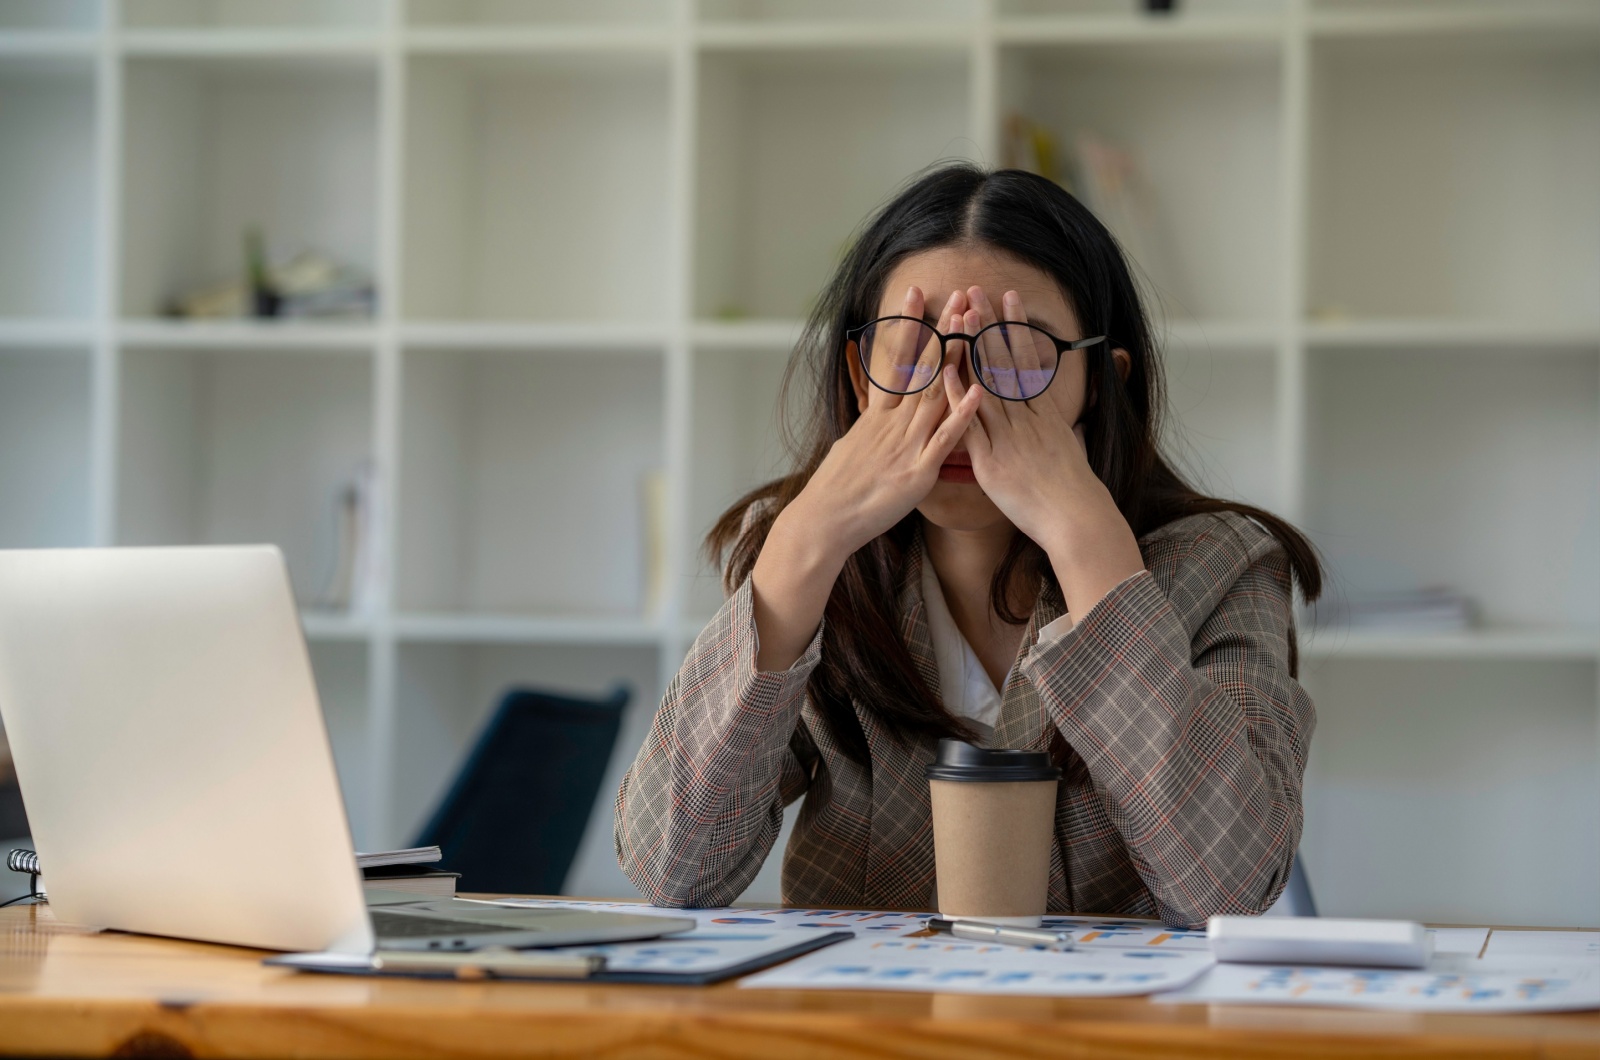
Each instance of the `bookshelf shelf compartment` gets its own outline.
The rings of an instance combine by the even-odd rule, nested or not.
[[[661,624],[644,619],[554,615],[512,615],[441,613],[436,614],[409,613],[395,616],[395,633],[406,643],[553,644],[585,644],[654,645],[661,636]]]
[[[695,310],[703,318],[795,318],[803,315],[838,260],[850,233],[867,213],[918,170],[938,160],[974,153],[966,96],[967,73],[965,51],[858,52],[848,49],[799,58],[776,51],[707,55],[700,64],[699,165],[695,224],[697,239]],[[789,223],[795,216],[809,219],[802,229]]]
[[[670,25],[674,15],[674,0],[542,0],[534,4],[523,0],[403,0],[407,22],[416,26],[480,26],[487,27],[615,25],[623,24],[646,25],[659,29]]]
[[[87,349],[0,349],[0,499],[0,548],[54,547],[90,544],[90,357]]]
[[[94,311],[95,239],[95,91],[92,62],[86,59],[33,57],[8,59],[0,75],[0,233],[0,318],[87,318]]]
[[[645,604],[646,476],[662,468],[663,424],[659,395],[663,380],[662,362],[632,354],[429,351],[406,352],[403,388],[398,583],[398,604],[405,612],[522,615],[554,614],[622,618],[643,615]]]
[[[0,33],[15,30],[32,33],[50,31],[84,31],[97,29],[101,25],[103,17],[102,0],[6,0],[0,7]]]
[[[1282,297],[1281,230],[1278,211],[1258,207],[1281,199],[1281,73],[1275,48],[1262,46],[1241,54],[1232,45],[1202,48],[1069,46],[1008,47],[1002,54],[1002,108],[1053,134],[1063,158],[1094,157],[1079,150],[1080,136],[1128,154],[1142,179],[1120,207],[1108,201],[1102,212],[1113,231],[1135,257],[1159,306],[1175,321],[1218,319],[1272,321]],[[1085,184],[1081,165],[1066,174],[1091,205],[1097,203],[1092,189],[1117,179],[1109,175]]]
[[[1431,317],[1462,321],[1550,321],[1558,326],[1600,329],[1600,168],[1600,128],[1592,118],[1600,108],[1600,37],[1531,42],[1496,37],[1406,43],[1389,38],[1322,41],[1314,49],[1309,311],[1364,318]]]
[[[357,322],[336,323],[296,320],[251,320],[183,321],[152,319],[122,320],[117,329],[118,342],[125,348],[195,348],[213,350],[292,350],[371,353],[377,334],[371,325]]]
[[[885,25],[899,24],[911,33],[929,25],[944,23],[972,23],[977,16],[979,0],[891,0],[865,5],[851,0],[699,0],[698,15],[703,24],[826,24],[848,34],[850,23],[871,22]]]
[[[325,30],[365,27],[374,28],[381,24],[383,0],[120,0],[122,24],[127,27],[196,28],[297,28]]]
[[[1455,0],[1451,2],[1428,0],[1312,0],[1309,28],[1316,37],[1422,38],[1493,34],[1503,39],[1583,35],[1600,38],[1600,11],[1588,0]]]
[[[1305,326],[1305,341],[1315,350],[1333,352],[1379,348],[1395,351],[1469,348],[1512,356],[1600,349],[1600,324],[1577,321],[1528,320],[1395,318],[1340,321],[1311,321]]]
[[[348,65],[264,58],[241,61],[142,58],[128,62],[121,307],[130,318],[156,316],[171,299],[219,282],[240,280],[245,271],[243,235],[258,225],[274,264],[306,250],[375,273],[376,77],[373,63]]]
[[[1312,360],[1308,387],[1312,461],[1308,470],[1310,505],[1305,524],[1323,550],[1341,591],[1355,596],[1444,585],[1476,599],[1486,622],[1499,625],[1600,627],[1600,540],[1596,540],[1593,484],[1600,481],[1600,361],[1589,351],[1521,360],[1473,351],[1411,352],[1401,359],[1376,349]]]
[[[580,54],[572,57],[415,57],[409,62],[405,234],[405,311],[408,318],[432,320],[657,321],[665,317],[668,81],[664,61],[650,55],[601,64]]]
[[[329,359],[300,351],[219,351],[175,349],[141,349],[124,352],[117,525],[118,544],[237,544],[271,542],[283,549],[297,598],[309,607],[325,592],[339,557],[338,499],[343,488],[359,476],[372,457],[372,365],[370,359],[350,356]]]
[[[645,323],[638,324],[609,322],[492,323],[448,322],[414,322],[401,326],[401,342],[410,349],[421,349],[553,351],[568,352],[584,350],[659,356],[665,347],[668,331],[665,325]]]
[[[1188,44],[1206,47],[1227,44],[1270,48],[1283,32],[1282,15],[1243,12],[1199,14],[1192,17],[1168,18],[1126,13],[1112,14],[1042,15],[1005,17],[996,26],[996,36],[1004,44],[1051,44],[1163,46],[1180,48]]]
[[[1558,922],[1592,924],[1600,918],[1600,895],[1593,886],[1595,845],[1576,838],[1600,835],[1600,801],[1592,797],[1599,777],[1594,751],[1596,666],[1592,660],[1369,660],[1309,660],[1303,677],[1318,706],[1318,725],[1305,778],[1303,850],[1319,904],[1353,917],[1419,917],[1447,922],[1482,922],[1478,910],[1500,908],[1499,922],[1534,926]],[[1485,856],[1485,833],[1494,835],[1493,856]],[[1384,880],[1384,893],[1374,893],[1375,880]]]
[[[1140,5],[1121,0],[998,0],[998,14],[1002,17],[1028,16],[1080,20],[1102,19],[1119,17],[1155,26],[1173,25],[1218,19],[1282,17],[1292,0],[1184,0],[1170,13],[1143,13],[1139,11]]]
[[[1413,634],[1322,627],[1301,633],[1301,658],[1336,661],[1384,659],[1411,660],[1450,659],[1469,660],[1600,660],[1600,628],[1571,627],[1485,627],[1444,634]]]
[[[705,563],[700,547],[715,520],[741,495],[781,474],[785,461],[778,430],[780,390],[788,351],[711,348],[695,351],[689,496],[690,530],[680,568],[685,572],[686,613],[710,616],[720,607],[724,597],[720,571]],[[804,387],[797,385],[790,401],[805,402]]]
[[[1283,511],[1284,500],[1277,454],[1275,450],[1277,366],[1268,360],[1205,348],[1193,349],[1171,344],[1166,353],[1168,414],[1172,432],[1164,447],[1182,473],[1195,487],[1214,495],[1243,500],[1271,511]]]

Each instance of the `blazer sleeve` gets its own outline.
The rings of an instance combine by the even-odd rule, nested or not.
[[[1112,818],[1165,922],[1197,925],[1213,914],[1260,914],[1275,902],[1287,883],[1302,828],[1302,779],[1315,716],[1311,699],[1291,674],[1292,586],[1286,554],[1275,543],[1254,542],[1242,560],[1235,536],[1232,563],[1221,563],[1215,549],[1180,563],[1172,591],[1190,605],[1198,596],[1216,605],[1194,611],[1202,617],[1192,637],[1177,607],[1148,570],[1119,584],[1069,630],[1038,644],[1023,664],[1053,722],[1106,793]],[[1195,580],[1215,582],[1218,592],[1196,593]]]
[[[721,907],[734,901],[754,879],[780,832],[784,806],[804,794],[811,777],[800,753],[809,745],[799,728],[808,679],[821,658],[821,626],[803,655],[785,672],[762,672],[755,669],[758,646],[751,582],[748,577],[698,637],[659,706],[647,738],[618,789],[615,806],[615,845],[620,867],[645,897],[658,906]]]

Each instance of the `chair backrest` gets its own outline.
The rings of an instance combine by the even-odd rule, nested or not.
[[[529,894],[559,894],[582,839],[617,737],[630,691],[620,685],[605,700],[588,700],[523,689],[508,690],[478,738],[453,783],[414,844],[442,847],[441,868],[461,873],[460,888],[471,891]]]
[[[1317,917],[1318,913],[1302,858],[1297,853],[1293,861],[1290,878],[1284,893],[1288,915],[1306,917]]]

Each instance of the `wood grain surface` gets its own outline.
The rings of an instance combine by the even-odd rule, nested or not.
[[[740,990],[734,983],[700,987],[396,980],[313,975],[263,967],[261,951],[113,932],[94,934],[55,922],[47,906],[0,909],[0,1055],[31,1056],[395,1058],[457,1056],[720,1058],[1072,1057],[1076,1058],[1233,1057],[1600,1057],[1600,1013],[1524,1016],[1449,1016],[1319,1009],[1153,1004],[1145,999],[1073,999],[867,992]]]

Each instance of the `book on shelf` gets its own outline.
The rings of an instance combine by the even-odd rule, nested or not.
[[[1108,139],[1091,129],[1080,129],[1068,138],[1066,148],[1054,130],[1018,112],[1011,112],[1003,124],[1002,160],[1005,167],[1025,169],[1063,186],[1109,229],[1131,260],[1141,281],[1154,277],[1163,294],[1180,305],[1191,302],[1164,210],[1133,146]]]
[[[1462,632],[1477,626],[1478,609],[1474,600],[1462,593],[1446,588],[1425,588],[1414,590],[1364,595],[1350,600],[1342,610],[1343,624],[1353,631],[1402,634],[1437,634]]]
[[[370,613],[374,605],[374,588],[377,576],[375,556],[382,528],[378,521],[378,474],[375,462],[369,459],[362,461],[339,487],[334,498],[333,523],[334,552],[331,569],[323,588],[310,602],[310,606],[319,610],[357,614]]]

